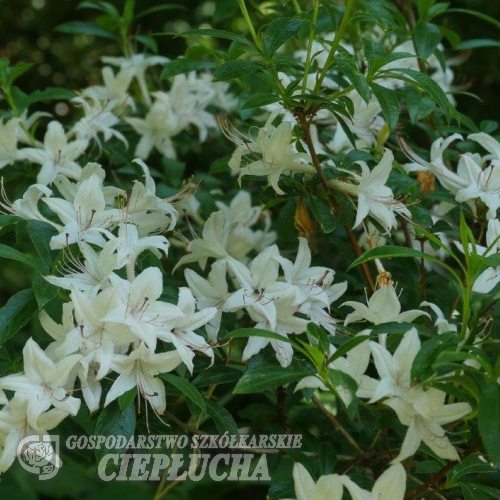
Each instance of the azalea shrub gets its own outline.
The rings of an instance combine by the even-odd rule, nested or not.
[[[457,107],[457,96],[481,100],[455,79],[455,68],[464,62],[464,51],[498,45],[498,40],[465,40],[449,26],[454,15],[468,16],[471,22],[500,27],[496,18],[433,0],[272,0],[264,2],[222,0],[202,4],[203,23],[174,22],[183,5],[164,3],[146,9],[128,0],[121,2],[84,1],[77,11],[93,21],[70,20],[57,28],[71,40],[83,36],[114,45],[114,56],[103,50],[98,80],[83,88],[49,87],[26,93],[19,82],[33,71],[32,64],[0,59],[0,162],[1,176],[0,254],[5,300],[0,315],[0,492],[10,498],[110,498],[134,495],[138,498],[255,498],[312,500],[433,498],[500,499],[500,329],[500,220],[500,145],[496,121],[476,123]],[[62,467],[56,478],[41,482],[18,465],[19,444],[30,435],[87,436],[225,436],[223,449],[242,453],[235,436],[247,436],[270,472],[262,482],[170,480],[167,473],[147,481],[102,483],[102,449],[61,450]],[[301,448],[258,448],[256,437],[279,434],[301,436]],[[185,54],[172,59],[157,49],[160,36],[182,41]],[[148,16],[165,16],[172,30],[160,33],[147,31]],[[127,445],[114,453],[124,456],[133,451]]]

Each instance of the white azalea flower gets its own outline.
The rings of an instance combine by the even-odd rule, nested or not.
[[[276,312],[275,322],[271,323],[268,319],[258,322],[255,326],[256,329],[262,329],[276,333],[282,336],[286,339],[290,333],[294,333],[299,334],[305,332],[307,328],[308,320],[297,315],[300,311],[293,294],[289,294],[282,297],[276,296],[273,301]],[[289,366],[292,361],[293,353],[292,345],[286,340],[282,341],[263,337],[250,337],[244,349],[242,359],[246,361],[270,344],[276,354],[276,358],[283,367]],[[256,314],[250,314],[251,318],[256,320]]]
[[[366,376],[363,377],[364,392],[362,397],[370,397],[370,404],[384,399],[384,403],[395,411],[401,423],[408,427],[407,433],[398,457],[393,462],[399,462],[414,454],[422,441],[427,445],[441,458],[452,460],[458,460],[458,454],[441,426],[462,418],[473,410],[468,403],[457,403],[445,405],[446,393],[432,388],[424,391],[419,385],[413,385],[411,378],[411,368],[421,345],[417,330],[413,328],[404,335],[400,344],[392,356],[384,346],[371,341],[370,343],[376,368],[381,379],[377,381]]]
[[[169,243],[165,237],[157,235],[153,236],[148,236],[140,238],[138,232],[137,227],[133,224],[120,224],[115,244],[117,249],[117,267],[120,268],[124,266],[134,266],[137,258],[143,251],[150,250],[157,258],[161,259],[161,251],[166,256],[168,255]]]
[[[411,394],[413,402],[400,398],[390,398],[384,401],[384,404],[392,408],[396,413],[401,423],[408,427],[399,455],[393,462],[397,463],[411,456],[417,451],[422,441],[439,457],[448,460],[459,460],[459,456],[455,448],[449,440],[442,426],[461,419],[470,413],[472,409],[468,403],[461,403],[445,404],[446,393],[432,388],[425,391],[414,390]]]
[[[40,199],[52,196],[52,192],[47,186],[40,184],[30,185],[21,198],[12,202],[9,200],[3,184],[3,179],[0,182],[1,195],[0,208],[6,212],[21,218],[28,220],[39,220],[53,225],[55,225],[40,213],[38,206]]]
[[[240,138],[230,132],[226,133],[238,146],[229,163],[230,168],[241,177],[248,175],[265,176],[277,194],[285,194],[278,185],[281,174],[293,175],[294,172],[314,175],[316,171],[312,164],[309,154],[297,152],[293,144],[292,125],[288,122],[282,122],[278,127],[274,127],[268,119],[267,125],[260,129],[255,142],[248,138]],[[249,157],[250,163],[244,167],[240,165],[243,157]]]
[[[420,307],[426,306],[431,308],[435,315],[436,315],[436,319],[434,323],[436,327],[439,334],[449,332],[457,332],[457,325],[449,322],[445,317],[442,311],[436,304],[425,301],[420,304]]]
[[[360,386],[357,392],[357,397],[364,397],[364,393],[362,385],[363,380],[363,376],[368,367],[371,355],[371,351],[368,341],[368,337],[369,331],[362,331],[356,336],[366,337],[366,340],[357,345],[344,356],[336,359],[327,366],[330,369],[338,370],[348,375]],[[308,376],[298,382],[294,392],[308,388],[319,389],[325,392],[329,390],[321,379],[316,376]],[[352,403],[352,398],[350,392],[345,388],[337,385],[336,389],[346,408]],[[333,346],[330,346],[330,357],[338,350]]]
[[[196,301],[190,289],[182,286],[179,290],[179,296],[177,306],[175,306],[175,312],[166,320],[164,326],[158,331],[158,337],[165,341],[173,344],[177,350],[182,360],[191,372],[194,370],[193,361],[194,355],[193,350],[201,351],[212,359],[214,355],[211,347],[201,335],[195,333],[194,331],[210,322],[217,314],[217,309],[214,307],[208,307],[202,310],[196,311]]]
[[[47,356],[31,337],[26,343],[23,350],[24,374],[15,374],[6,376],[0,379],[0,389],[14,391],[29,399],[27,410],[27,423],[36,430],[38,418],[52,406],[73,416],[77,414],[80,406],[80,400],[68,394],[64,387],[68,379],[71,369],[80,361],[81,356],[77,354],[71,355],[55,363]]]
[[[43,437],[48,436],[48,432],[61,423],[69,414],[68,412],[55,408],[49,410],[39,415],[36,421],[36,426],[32,426],[27,417],[30,400],[22,395],[18,393],[0,410],[0,473],[5,472],[13,463],[17,455],[18,447],[19,443],[26,437],[32,435],[39,435],[43,441]]]
[[[150,108],[144,119],[135,117],[129,117],[125,119],[141,137],[136,147],[135,156],[144,159],[148,158],[155,147],[165,158],[170,158],[175,159],[177,156],[172,138],[179,133],[182,129],[179,117],[174,114],[167,98],[160,100],[161,92],[155,93],[156,101]]]
[[[405,468],[400,464],[395,464],[388,468],[376,481],[371,492],[362,489],[346,476],[342,476],[343,484],[351,496],[353,500],[403,500],[405,495],[407,478]]]
[[[73,378],[78,377],[85,402],[90,411],[94,412],[98,409],[102,390],[99,381],[109,373],[114,353],[114,345],[106,329],[106,325],[103,319],[108,312],[113,292],[113,289],[107,289],[91,299],[77,289],[73,289],[71,295],[72,304],[74,309],[73,314],[76,325],[61,336],[63,325],[57,325],[53,328],[54,322],[45,314],[42,323],[46,331],[56,340],[46,350],[56,359],[63,359],[67,356],[77,353],[82,356],[79,362],[72,371]]]
[[[127,223],[132,222],[138,226],[139,235],[143,235],[160,229],[173,230],[178,220],[178,212],[171,203],[171,198],[164,199],[157,196],[155,182],[151,175],[147,166],[141,159],[136,159],[132,161],[139,165],[142,169],[144,173],[144,183],[136,180],[128,198],[126,207],[122,211],[122,220]],[[186,195],[182,193],[172,198],[176,199],[181,199]]]
[[[148,267],[131,282],[122,279],[115,275],[112,276],[112,283],[114,290],[114,296],[108,313],[103,319],[112,335],[113,340],[118,344],[123,344],[141,339],[153,352],[156,348],[158,331],[165,320],[177,316],[178,310],[174,305],[158,301],[163,291],[163,275],[158,267]]]
[[[354,112],[351,119],[345,118],[345,123],[355,137],[355,144],[358,149],[368,149],[376,145],[377,137],[379,133],[386,123],[380,115],[381,111],[380,103],[373,95],[367,104],[357,91],[353,91],[346,96],[352,100],[354,108]],[[353,147],[344,129],[338,123],[335,128],[335,133],[332,139],[326,145],[327,149],[337,154],[343,151],[349,150]]]
[[[356,321],[365,320],[375,325],[392,322],[411,322],[421,315],[429,316],[427,313],[419,310],[412,310],[401,313],[401,305],[393,285],[388,286],[383,286],[376,290],[370,298],[367,305],[353,301],[347,301],[341,305],[351,307],[355,310],[347,316],[344,323],[346,325]]]
[[[84,115],[74,126],[71,132],[75,134],[78,139],[88,141],[93,140],[99,145],[101,145],[99,134],[101,134],[106,142],[115,137],[121,141],[127,146],[129,146],[124,136],[114,128],[118,124],[120,120],[113,112],[113,104],[109,101],[102,101],[94,97],[75,97],[71,101],[82,108]]]
[[[315,482],[305,467],[299,463],[295,463],[293,471],[294,484],[297,500],[342,500],[343,490],[343,481],[342,477],[336,474],[321,476],[317,482]]]
[[[53,198],[47,198],[43,200],[65,225],[60,228],[60,233],[52,238],[50,244],[51,248],[56,249],[81,241],[94,244],[103,247],[106,242],[103,235],[109,235],[107,228],[112,224],[117,210],[106,209],[101,179],[94,174],[80,184],[72,204],[65,200]]]
[[[307,239],[299,237],[299,246],[295,262],[293,264],[290,260],[280,256],[278,260],[283,269],[285,281],[295,288],[297,295],[301,301],[310,300],[320,302],[323,306],[328,308],[331,302],[327,292],[333,282],[335,274],[333,270],[325,267],[311,267],[312,258]]]
[[[216,97],[213,85],[207,85],[206,80],[198,78],[196,73],[192,72],[187,75],[183,74],[177,75],[173,80],[172,85],[168,94],[168,100],[175,115],[180,120],[182,129],[184,129],[191,125],[195,126],[198,130],[200,142],[205,142],[208,136],[209,131],[214,131],[218,129],[217,122],[213,113],[207,111],[206,108]],[[159,101],[165,98],[165,94],[160,94]]]
[[[134,54],[129,58],[108,56],[102,57],[102,61],[106,64],[117,66],[123,71],[131,71],[138,84],[144,99],[147,104],[151,104],[145,75],[148,68],[153,66],[167,63],[170,59],[160,56],[149,56],[145,54]]]
[[[37,177],[37,183],[45,185],[51,184],[59,173],[71,179],[80,178],[81,168],[76,161],[84,152],[88,145],[88,140],[84,139],[79,139],[69,142],[66,134],[61,124],[56,121],[51,121],[48,126],[44,139],[43,148],[25,148],[21,150],[20,156],[24,159],[32,162],[41,165],[41,169]]]
[[[4,119],[0,120],[0,169],[15,162],[15,161],[19,159],[17,146],[18,136],[18,128],[21,120],[15,116],[4,123]]]
[[[244,308],[256,322],[264,321],[270,324],[273,331],[276,326],[276,306],[273,299],[279,294],[285,295],[286,292],[290,293],[290,287],[285,283],[278,283],[279,271],[279,253],[277,248],[274,244],[254,258],[249,267],[231,257],[227,259],[229,271],[234,275],[239,289],[228,298],[223,307],[227,311],[234,312]]]
[[[154,354],[142,342],[138,347],[134,348],[130,354],[126,355],[115,355],[112,365],[113,370],[120,373],[107,394],[104,406],[106,406],[123,394],[136,386],[139,393],[151,406],[157,414],[161,414],[165,411],[166,405],[165,387],[162,381],[156,377],[160,374],[170,372],[176,368],[182,361],[177,351]]]
[[[101,290],[110,285],[109,277],[114,270],[119,268],[118,261],[118,257],[116,253],[117,241],[113,239],[107,242],[99,252],[95,251],[91,246],[84,242],[79,242],[79,248],[83,258],[83,262],[76,258],[70,253],[68,257],[66,253],[66,263],[59,270],[62,276],[49,275],[44,277],[48,282],[54,285],[70,291],[73,287],[93,297]]]
[[[401,214],[408,218],[412,217],[409,211],[402,203],[395,200],[391,189],[385,185],[392,169],[392,165],[394,158],[393,154],[390,150],[386,150],[381,160],[371,171],[365,162],[358,162],[362,171],[361,176],[348,170],[347,172],[358,184],[353,184],[342,181],[330,180],[329,184],[333,187],[348,194],[355,195],[358,199],[357,215],[353,228],[357,227],[369,214],[388,232],[397,225],[395,213]]]
[[[135,110],[135,104],[128,92],[134,73],[134,68],[128,68],[122,69],[115,75],[110,67],[104,67],[102,73],[103,85],[97,85],[86,88],[82,94],[91,98],[107,101],[111,101],[111,107],[127,106]]]
[[[227,265],[225,260],[221,260],[214,263],[206,280],[190,269],[185,269],[185,275],[186,281],[189,287],[196,299],[197,308],[200,310],[211,307],[217,308],[217,313],[206,325],[206,329],[209,339],[213,342],[217,341],[217,336],[220,326],[222,314],[222,306],[229,296],[227,280],[226,279],[226,271]]]

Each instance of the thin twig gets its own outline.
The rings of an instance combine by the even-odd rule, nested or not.
[[[308,148],[315,168],[320,179],[320,181],[327,195],[331,210],[333,214],[339,214],[339,207],[334,197],[329,193],[330,187],[323,171],[312,140],[310,132],[310,128],[303,110],[296,110],[295,113],[296,118],[303,132],[305,141]],[[354,250],[357,257],[360,257],[363,253],[356,238],[351,229],[347,224],[343,225],[349,240]],[[372,292],[376,290],[374,284],[370,271],[366,262],[361,264],[361,268],[368,286]]]
[[[329,412],[323,405],[315,395],[311,399],[313,403],[323,414],[335,428],[335,429],[341,433],[344,438],[355,451],[359,455],[363,454],[361,449],[356,442],[350,435],[342,426],[336,418],[336,417]]]

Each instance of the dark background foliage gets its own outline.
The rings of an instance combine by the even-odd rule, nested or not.
[[[87,35],[72,36],[54,31],[58,25],[71,20],[95,20],[95,10],[77,10],[79,2],[74,0],[0,0],[0,57],[8,57],[13,63],[29,61],[37,64],[36,68],[25,75],[18,83],[26,91],[32,91],[49,86],[63,86],[73,89],[77,89],[96,81],[100,56],[118,54],[119,49],[115,43]],[[477,121],[487,119],[495,120],[500,79],[500,49],[496,47],[475,49],[473,54],[466,51],[454,51],[454,55],[466,58],[465,62],[453,68],[456,74],[456,83],[465,90],[481,96],[483,104],[479,105],[478,101],[467,95],[457,96],[458,106],[461,111]],[[167,3],[182,4],[180,9],[162,12],[142,19],[141,28],[144,33],[157,33],[183,28],[182,21],[194,25],[208,21],[207,3],[194,0],[184,0],[180,2],[172,1]],[[460,34],[463,40],[476,39],[500,40],[500,29],[481,20],[461,13],[448,14],[445,24]],[[500,19],[500,3],[492,0],[451,0],[451,8],[473,9],[496,19]],[[175,57],[181,54],[184,48],[183,40],[166,36],[156,38],[159,54]],[[212,3],[218,19],[224,24],[225,13],[232,11],[236,0],[221,0]],[[159,0],[141,0],[136,3],[140,10],[166,3]],[[124,2],[115,0],[111,2],[119,7]]]

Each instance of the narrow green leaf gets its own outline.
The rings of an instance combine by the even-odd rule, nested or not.
[[[280,96],[270,93],[260,93],[251,95],[242,105],[242,109],[246,109],[259,108],[276,102],[280,100]]]
[[[50,283],[42,276],[37,276],[33,281],[33,288],[38,306],[39,310],[43,309],[46,304],[56,297],[58,292],[58,288]]]
[[[197,60],[183,59],[177,59],[167,63],[164,67],[159,78],[163,80],[181,74],[183,74],[202,69],[212,68],[216,66],[216,63],[212,61]]]
[[[168,383],[172,385],[177,389],[182,392],[184,396],[192,402],[204,412],[207,412],[206,407],[205,400],[201,394],[195,386],[189,381],[174,374],[168,373],[158,375]]]
[[[207,36],[217,38],[227,39],[235,41],[254,48],[254,43],[242,36],[233,33],[228,31],[215,29],[203,29],[197,29],[189,30],[185,32],[177,34],[175,35],[183,37],[190,38],[201,36]]]
[[[49,224],[45,222],[34,220],[29,220],[27,223],[27,229],[33,244],[43,263],[45,272],[50,272],[52,265],[52,257],[54,253],[50,248],[50,241],[53,236],[57,234],[57,230]]]
[[[399,119],[400,107],[398,100],[393,90],[388,89],[376,83],[372,82],[371,81],[370,86],[380,104],[383,115],[390,129],[393,129],[397,124]]]
[[[235,61],[230,61],[220,66],[215,70],[213,79],[215,82],[220,81],[226,81],[251,75],[255,73],[261,69],[261,65],[254,61],[246,60],[233,60]]]
[[[117,39],[116,35],[111,32],[100,27],[95,24],[86,22],[75,21],[71,21],[62,24],[57,27],[56,31],[67,34],[80,34],[93,35],[98,37],[110,39],[115,40]]]
[[[365,262],[377,259],[390,258],[413,258],[429,260],[441,266],[450,272],[459,283],[461,283],[461,279],[457,273],[453,269],[438,258],[414,249],[406,247],[389,245],[382,247],[377,247],[366,252],[362,256],[358,258],[349,266],[349,270]]]
[[[134,406],[130,405],[126,409],[122,411],[119,405],[114,402],[103,409],[98,418],[95,429],[95,434],[105,436],[124,436],[128,440],[134,435],[136,424],[136,415]],[[101,449],[96,449],[95,452],[98,459],[110,452],[105,448],[101,447]],[[124,453],[126,448],[122,449],[113,449],[113,453]]]
[[[272,57],[277,50],[285,43],[299,33],[304,23],[302,19],[294,17],[295,18],[285,18],[274,19],[270,24],[265,37],[263,45],[264,53],[268,58]]]
[[[3,258],[17,261],[27,265],[31,267],[41,273],[43,273],[43,268],[42,270],[40,264],[33,259],[25,255],[17,250],[6,245],[0,244],[0,259]]]
[[[500,466],[500,386],[495,382],[483,390],[478,411],[478,424],[483,443],[490,458],[497,468]]]
[[[280,335],[279,334],[262,329],[252,328],[241,328],[227,333],[220,338],[223,339],[233,338],[248,337],[261,337],[268,338],[273,340],[277,340],[290,343],[293,343],[288,337]]]
[[[25,289],[10,297],[5,306],[0,309],[0,344],[3,344],[28,323],[37,310],[37,305],[34,294],[33,289]]]
[[[215,402],[210,400],[206,400],[206,410],[208,414],[213,420],[218,430],[219,434],[223,434],[227,432],[230,435],[238,435],[238,427],[233,417],[229,411]]]
[[[284,368],[280,366],[260,366],[252,370],[247,368],[247,370],[236,385],[233,392],[236,394],[247,394],[260,392],[288,384],[300,380],[305,377],[311,375],[310,371],[293,369],[293,367]]]

